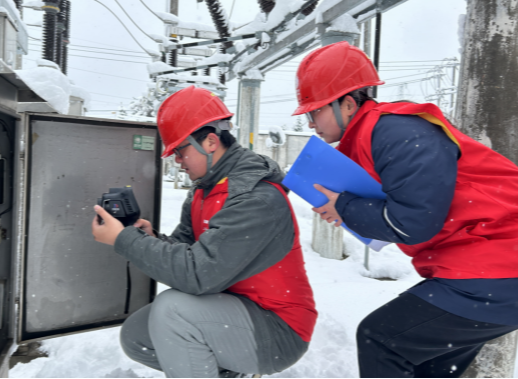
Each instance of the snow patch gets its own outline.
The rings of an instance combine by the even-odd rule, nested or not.
[[[260,71],[259,69],[250,69],[246,71],[242,78],[243,79],[264,80],[264,76],[263,75]]]
[[[357,21],[349,14],[346,13],[332,21],[330,26],[327,30],[331,31],[335,31],[347,33],[351,33],[360,34],[360,31],[357,25]]]
[[[2,3],[2,5],[7,7],[10,9],[3,8],[6,9],[6,14],[13,14],[18,16],[19,18],[20,16],[20,14],[17,8],[16,9],[16,5],[13,0],[3,0]]]
[[[267,16],[263,13],[257,14],[254,20],[250,23],[233,31],[232,35],[241,35],[250,33],[254,33],[258,31],[267,31],[273,29],[283,22],[287,15],[296,11],[304,4],[304,0],[292,0],[288,1],[277,1],[274,8],[272,10]]]
[[[280,373],[272,375],[271,377],[294,378],[310,378],[315,377],[338,378],[352,378],[358,376],[358,369],[355,360],[345,357],[354,357],[356,360],[356,353],[354,335],[350,336],[342,323],[329,314],[324,312],[319,315],[315,329],[314,334],[307,352],[295,365]]]
[[[31,1],[27,2],[24,2],[23,5],[24,7],[33,8],[40,8],[44,6],[45,4],[44,2],[40,1]]]
[[[158,12],[154,11],[155,15],[159,18],[165,23],[174,24],[179,24],[180,20],[179,17],[173,14],[164,12]]]
[[[201,31],[216,32],[215,26],[200,23],[185,21],[173,14],[164,12],[154,12],[164,23],[168,24],[172,24],[180,28],[191,29]]]
[[[59,65],[52,61],[44,59],[37,59],[36,62],[39,67],[48,67],[56,69],[61,71],[61,69],[59,66]]]
[[[208,83],[218,85],[218,86],[223,88],[224,86],[220,83],[218,79],[211,76],[201,75],[192,76],[183,74],[176,74],[172,73],[170,74],[165,74],[160,76],[159,78],[164,78],[169,79],[176,80],[180,82],[195,82]]]
[[[164,72],[168,71],[173,70],[176,68],[161,61],[157,61],[149,64],[147,66],[148,73],[151,75],[156,74],[160,72]]]
[[[198,65],[203,65],[216,64],[222,62],[229,62],[233,59],[233,55],[230,54],[216,53],[211,56],[199,60]]]
[[[15,72],[35,93],[46,101],[57,111],[62,114],[67,114],[69,109],[69,100],[71,92],[71,86],[68,78],[57,69],[46,67],[39,67],[35,68],[20,70],[15,70]]]

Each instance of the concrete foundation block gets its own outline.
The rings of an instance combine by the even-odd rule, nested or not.
[[[325,221],[321,219],[319,215],[315,213],[313,220],[312,249],[323,257],[333,259],[341,260],[346,258],[343,237],[344,232],[342,227],[335,227],[334,224],[329,224]]]

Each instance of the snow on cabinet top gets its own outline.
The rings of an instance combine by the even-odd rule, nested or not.
[[[49,67],[38,67],[34,68],[19,70],[15,70],[15,72],[35,93],[46,101],[57,111],[62,114],[67,114],[69,109],[69,103],[71,92],[71,85],[69,79],[57,69]]]
[[[14,71],[22,81],[33,91],[39,96],[50,104],[51,107],[61,114],[66,114],[69,112],[70,100],[70,96],[78,97],[84,100],[85,107],[89,107],[90,94],[84,89],[73,84],[68,77],[61,72],[55,63],[47,60],[39,59],[38,63],[40,67],[18,70]]]

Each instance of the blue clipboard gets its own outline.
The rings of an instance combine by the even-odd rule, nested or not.
[[[312,186],[315,184],[319,184],[334,192],[348,191],[364,198],[385,199],[386,195],[382,190],[381,184],[374,180],[363,168],[346,156],[315,136],[312,136],[288,172],[282,183],[313,206],[318,207],[325,205],[328,201],[327,197]],[[377,251],[389,243],[362,237],[343,224],[340,225],[362,242]]]

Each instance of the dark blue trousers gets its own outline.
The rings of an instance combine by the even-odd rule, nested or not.
[[[361,322],[357,331],[358,358],[361,377],[460,377],[486,342],[518,329],[518,326],[508,326],[475,321],[451,314],[431,304],[412,294],[404,293],[397,298],[374,311]]]

